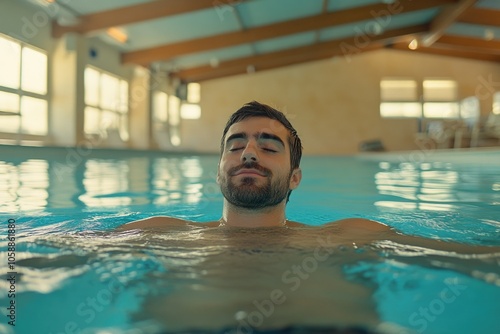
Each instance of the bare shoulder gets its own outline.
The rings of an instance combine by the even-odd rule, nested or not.
[[[377,242],[380,247],[402,247],[415,246],[429,249],[466,254],[491,254],[500,255],[500,247],[496,246],[487,246],[460,244],[460,243],[404,234],[396,229],[381,223],[367,219],[355,218],[349,218],[325,224],[324,227],[338,228],[338,233],[361,242],[370,243]]]
[[[122,225],[117,228],[118,231],[122,231],[136,229],[161,228],[184,226],[193,223],[182,219],[172,217],[164,216],[156,216],[154,217],[146,218],[141,220],[135,221]]]
[[[367,219],[359,218],[346,218],[348,219],[343,219],[325,224],[322,226],[327,227],[336,227],[340,228],[344,230],[360,230],[378,232],[384,232],[391,231],[391,227],[388,226],[382,223]]]

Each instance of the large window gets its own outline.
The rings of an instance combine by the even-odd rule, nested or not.
[[[152,116],[154,131],[158,133],[162,133],[166,134],[171,145],[178,146],[181,144],[181,136],[180,132],[181,120],[192,120],[199,119],[201,115],[201,109],[199,104],[200,100],[200,85],[197,83],[191,83],[178,86],[175,95],[170,95],[162,91],[154,91],[152,95]]]
[[[157,132],[166,132],[168,136],[168,139],[172,145],[176,146],[180,145],[181,141],[179,129],[180,123],[180,112],[181,100],[177,97],[173,95],[169,95],[162,91],[155,91],[153,94],[152,109],[154,130]]]
[[[457,101],[458,97],[457,90],[457,85],[455,81],[451,80],[423,80],[423,113],[426,118],[459,118],[459,104]]]
[[[493,98],[492,113],[495,114],[500,115],[500,91],[498,91],[494,93]]]
[[[84,131],[86,135],[103,135],[111,131],[118,131],[121,139],[125,141],[129,139],[128,122],[128,83],[124,80],[95,68],[88,66],[85,70],[85,100]]]
[[[200,102],[200,83],[188,83],[187,86],[187,94],[186,101],[183,101],[182,105],[180,110],[181,118],[186,119],[199,119],[201,116],[201,108],[199,104]]]
[[[155,126],[160,127],[167,123],[168,119],[168,99],[169,97],[167,93],[160,91],[153,91],[153,122]]]
[[[460,110],[458,101],[457,86],[455,81],[447,79],[424,79],[421,84],[415,80],[407,78],[387,78],[380,81],[380,86],[381,96],[380,113],[382,117],[391,118],[456,118],[460,117]]]
[[[181,144],[181,140],[179,128],[180,128],[180,113],[181,101],[178,97],[174,96],[170,96],[168,103],[168,114],[170,129],[170,140],[173,146],[178,146]]]
[[[0,132],[9,133],[16,133],[34,135],[47,135],[48,131],[47,65],[47,53],[21,42],[0,34]]]
[[[410,79],[385,79],[380,82],[381,100],[380,111],[381,117],[421,117],[421,106],[418,100],[417,81]]]

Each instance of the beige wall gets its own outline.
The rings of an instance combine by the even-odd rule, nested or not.
[[[381,139],[388,150],[409,150],[417,148],[413,138],[418,126],[417,120],[393,119],[382,119],[379,115],[379,82],[382,77],[412,77],[419,81],[428,77],[450,78],[458,81],[460,99],[477,94],[481,99],[482,114],[486,114],[491,110],[492,98],[492,87],[483,87],[488,80],[500,83],[500,65],[491,63],[393,50],[383,50],[362,54],[351,58],[350,62],[341,57],[246,75],[242,75],[202,82],[202,118],[196,121],[182,121],[182,146],[186,149],[207,152],[217,152],[221,132],[229,115],[246,102],[254,100],[269,104],[287,113],[302,139],[305,154],[350,154],[358,152],[359,143],[366,140]],[[495,89],[500,90],[499,83]]]
[[[46,50],[50,50],[52,43],[50,25],[53,13],[49,9],[44,10],[37,7],[20,1],[0,0],[0,32],[18,40],[20,40],[36,47]]]

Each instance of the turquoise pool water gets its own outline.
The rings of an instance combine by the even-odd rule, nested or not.
[[[2,274],[8,278],[15,272],[15,297],[8,297],[12,283],[4,279],[0,285],[1,333],[138,333],[189,332],[247,333],[265,329],[357,326],[385,333],[500,333],[500,259],[498,255],[486,257],[457,256],[401,247],[370,248],[336,247],[325,260],[310,261],[322,235],[290,231],[242,232],[231,234],[219,230],[187,229],[166,234],[152,233],[114,233],[113,228],[128,222],[153,215],[168,215],[201,222],[220,218],[222,198],[215,180],[218,156],[170,154],[154,152],[45,148],[21,148],[5,146],[0,148],[0,202]],[[407,234],[474,245],[500,245],[500,151],[489,150],[474,152],[415,152],[349,157],[305,157],[302,162],[303,182],[292,194],[287,209],[288,219],[319,226],[342,218],[360,217],[378,220]],[[15,261],[9,269],[9,221],[15,237]],[[311,269],[305,277],[288,271],[297,264]],[[9,324],[9,306],[15,300],[15,327]],[[279,303],[267,304],[275,290],[283,292]]]

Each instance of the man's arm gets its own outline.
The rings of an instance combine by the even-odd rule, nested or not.
[[[446,241],[404,234],[393,228],[381,223],[366,219],[354,218],[350,219],[345,219],[323,225],[326,227],[337,228],[340,233],[347,236],[355,242],[357,241],[362,244],[374,244],[381,248],[392,249],[402,248],[401,246],[414,246],[413,250],[417,252],[418,248],[423,248],[437,251],[452,252],[460,254],[495,254],[500,255],[500,246],[487,246],[466,244],[450,241]]]

